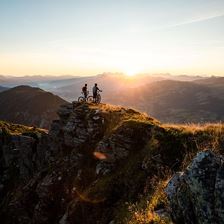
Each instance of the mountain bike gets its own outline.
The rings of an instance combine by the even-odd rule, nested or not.
[[[93,96],[88,96],[87,101],[91,103],[95,103],[99,104],[101,101],[101,96],[99,92],[102,92],[102,89],[101,91],[97,90],[97,95],[95,101],[94,100]]]
[[[93,100],[92,96],[88,96],[89,95],[89,91],[87,91],[87,97],[86,98],[83,92],[80,93],[83,95],[78,97],[78,102],[82,102],[80,103],[85,102],[90,102],[90,104]]]

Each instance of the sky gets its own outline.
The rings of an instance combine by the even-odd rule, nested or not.
[[[27,75],[93,75],[105,72],[121,72],[129,74],[140,73],[163,73],[197,75],[217,75],[224,76],[224,0],[0,0],[0,74],[20,76]]]

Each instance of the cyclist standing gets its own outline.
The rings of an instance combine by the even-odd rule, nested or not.
[[[103,91],[99,89],[97,85],[97,83],[95,83],[95,86],[94,84],[92,91],[93,89],[93,102],[95,102],[96,104],[97,100],[97,93],[98,91],[102,92]]]
[[[82,91],[86,100],[88,93],[87,88],[87,84],[84,84],[86,85],[82,87]]]

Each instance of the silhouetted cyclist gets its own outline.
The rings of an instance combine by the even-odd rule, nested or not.
[[[93,90],[93,102],[95,102],[96,104],[97,98],[98,91],[101,92],[103,91],[99,89],[97,85],[97,83],[95,83],[95,84],[92,90]]]
[[[82,91],[84,95],[85,98],[87,98],[88,93],[87,88],[87,84],[84,84],[86,85],[82,87]]]

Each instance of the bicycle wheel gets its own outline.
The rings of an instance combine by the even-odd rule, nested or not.
[[[93,96],[89,96],[87,99],[88,104],[89,103],[92,103],[93,101]]]
[[[96,99],[96,103],[99,104],[101,101],[101,96],[102,95],[98,94]]]
[[[84,97],[80,96],[78,99],[78,102],[82,102],[81,103],[86,101]]]

